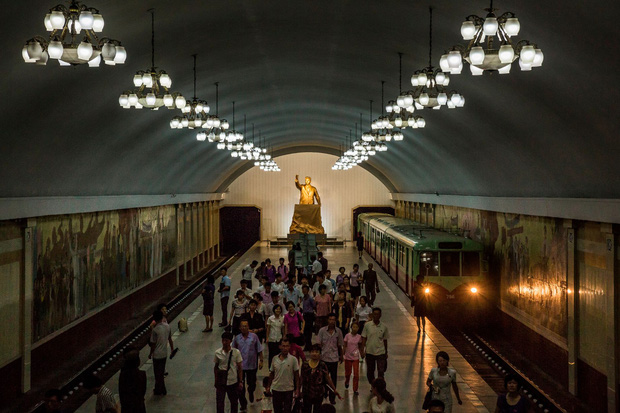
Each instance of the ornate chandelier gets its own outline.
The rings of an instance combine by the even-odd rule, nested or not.
[[[26,63],[34,63],[38,65],[46,65],[49,59],[57,59],[61,66],[67,66],[83,64],[87,64],[91,67],[99,67],[102,57],[106,65],[124,64],[128,53],[118,40],[106,38],[100,38],[95,34],[102,32],[104,25],[104,19],[98,10],[87,6],[76,0],[72,0],[68,8],[61,4],[54,7],[45,15],[44,22],[45,29],[50,32],[49,40],[41,36],[37,36],[27,41],[22,50],[22,57]],[[83,37],[79,37],[83,30]]]
[[[192,129],[200,127],[206,122],[210,108],[207,102],[196,97],[196,64],[197,54],[193,55],[194,63],[193,67],[194,79],[194,94],[192,100],[186,103],[186,104],[181,110],[183,114],[182,116],[175,116],[170,122],[170,127],[173,129],[180,129],[187,128]]]
[[[133,107],[137,109],[141,109],[145,107],[149,109],[156,110],[164,106],[170,109],[183,109],[186,104],[186,99],[178,92],[171,93],[169,89],[172,83],[170,76],[163,70],[157,71],[155,64],[155,42],[154,19],[154,9],[150,9],[152,20],[152,37],[151,41],[152,49],[152,65],[150,69],[138,71],[133,79],[134,89],[122,93],[119,98],[119,102],[120,106],[126,109]]]
[[[215,82],[214,84],[216,88],[216,114],[207,116],[202,126],[207,131],[201,131],[196,135],[197,141],[204,141],[208,139],[209,142],[225,142],[226,132],[229,128],[229,123],[225,119],[221,119],[218,117],[219,111],[219,82]]]
[[[485,9],[488,13],[485,18],[474,15],[467,16],[461,27],[461,33],[464,40],[470,40],[467,46],[457,45],[441,57],[440,64],[442,70],[455,74],[461,74],[464,59],[469,63],[472,75],[482,75],[485,71],[490,72],[496,71],[502,74],[508,74],[514,61],[519,59],[519,65],[522,71],[529,71],[534,67],[541,67],[545,56],[537,45],[532,43],[528,40],[522,40],[513,45],[512,37],[518,35],[520,28],[520,23],[513,12],[506,12],[498,17],[494,14],[493,0],[491,0],[489,8]],[[493,44],[496,38],[498,44]]]

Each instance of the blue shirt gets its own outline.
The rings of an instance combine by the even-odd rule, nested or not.
[[[255,333],[249,332],[247,337],[245,337],[241,334],[237,335],[232,343],[232,347],[239,349],[242,357],[242,370],[253,370],[258,368],[258,353],[263,351],[262,345],[259,338]]]
[[[285,289],[283,293],[284,297],[284,302],[285,304],[291,300],[294,304],[296,309],[299,309],[299,301],[300,295],[298,290],[294,288],[291,292],[288,288],[286,289]]]
[[[307,313],[312,313],[315,311],[316,307],[315,301],[311,295],[308,295],[306,299],[305,296],[302,301],[302,310],[304,314]]]
[[[223,283],[225,287],[229,287],[230,288],[232,283],[230,278],[228,275],[224,275],[226,276],[222,277],[221,283]],[[222,298],[231,296],[230,295],[230,289],[221,292],[221,296]]]

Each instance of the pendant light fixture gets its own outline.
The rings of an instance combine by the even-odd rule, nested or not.
[[[72,0],[68,7],[61,4],[56,6],[49,10],[44,19],[44,27],[50,32],[49,40],[39,35],[27,41],[22,50],[22,57],[26,63],[34,63],[38,65],[46,65],[49,59],[58,60],[61,66],[87,64],[91,67],[99,67],[102,60],[108,65],[124,64],[128,53],[118,40],[106,38],[99,38],[96,33],[102,32],[104,25],[104,20],[99,10],[85,5],[79,1]]]
[[[187,128],[192,129],[201,127],[206,121],[210,108],[207,101],[201,100],[196,97],[196,66],[197,54],[193,54],[193,90],[194,92],[192,100],[188,101],[185,106],[181,109],[183,116],[175,116],[170,122],[170,127],[173,129],[180,129]],[[206,134],[202,133],[197,135],[197,140],[202,141],[206,140]]]
[[[226,132],[229,128],[229,123],[224,119],[219,119],[219,81],[214,83],[216,90],[216,113],[207,117],[206,121],[202,127],[208,131],[202,131],[197,135],[206,134],[208,142],[216,143],[216,149],[225,149],[226,145]],[[199,137],[198,140],[202,140]]]
[[[464,40],[469,41],[467,46],[457,45],[441,57],[440,64],[442,71],[460,75],[463,65],[463,59],[469,63],[472,75],[481,75],[485,72],[492,72],[496,71],[502,74],[508,74],[514,61],[518,59],[521,71],[529,71],[534,67],[542,66],[544,56],[540,48],[528,40],[522,40],[513,45],[513,38],[520,32],[520,23],[513,12],[505,12],[497,18],[493,4],[493,0],[490,0],[490,7],[486,9],[487,13],[485,18],[474,15],[467,16],[461,27],[461,34]]]
[[[397,100],[390,100],[385,108],[387,114],[387,118],[389,122],[393,127],[401,129],[399,134],[393,138],[396,142],[404,139],[404,135],[402,135],[402,130],[408,127],[413,129],[424,128],[425,126],[425,119],[419,115],[413,115],[416,109],[414,96],[416,95],[416,90],[403,91],[402,84],[402,61],[403,53],[399,51],[399,94]]]
[[[123,92],[119,98],[119,102],[120,106],[126,109],[133,107],[137,109],[141,109],[145,107],[149,109],[156,110],[164,106],[170,109],[183,109],[186,104],[186,100],[181,93],[169,91],[172,81],[169,75],[163,70],[157,71],[155,64],[155,40],[154,9],[148,9],[151,14],[152,30],[151,44],[152,48],[152,64],[150,69],[138,71],[134,77],[133,81],[135,88],[131,90]]]

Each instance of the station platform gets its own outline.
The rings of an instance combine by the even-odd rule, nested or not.
[[[418,334],[408,298],[384,272],[375,264],[381,290],[374,304],[383,310],[382,322],[386,323],[390,331],[388,368],[385,376],[388,390],[394,395],[396,412],[420,412],[426,389],[425,382],[431,368],[435,366],[435,354],[441,350],[448,352],[451,358],[450,364],[457,372],[457,379],[463,405],[453,404],[453,413],[494,412],[497,395],[429,321],[426,325],[426,334]],[[140,368],[147,372],[146,410],[151,413],[176,412],[215,412],[215,395],[212,358],[215,350],[221,346],[220,336],[222,331],[216,324],[222,319],[217,295],[215,309],[215,327],[213,332],[203,334],[202,298],[200,297],[190,304],[178,318],[171,322],[175,346],[180,349],[176,357],[167,362],[166,369],[169,374],[166,380],[167,396],[153,396],[154,380],[151,361],[147,359],[148,347],[141,350],[141,359],[145,362]],[[345,400],[338,400],[335,406],[338,412],[363,412],[368,410],[368,402],[371,396],[370,387],[366,379],[366,366],[363,362],[360,367],[360,383],[359,396],[354,396],[352,388],[344,390],[344,365],[340,366],[337,388]],[[234,288],[239,284],[241,269],[254,259],[259,261],[269,257],[274,262],[287,255],[287,249],[258,243],[229,268]],[[366,270],[368,262],[374,262],[367,253],[360,261],[355,247],[324,247],[324,255],[329,261],[329,267],[334,273],[342,265],[350,271],[354,263],[359,263],[361,270]],[[95,397],[91,396],[77,411],[87,413],[95,412]],[[256,398],[262,394],[262,377],[268,374],[266,362],[264,368],[258,372]],[[177,331],[177,319],[182,317],[188,318],[189,331],[184,334]],[[105,384],[114,393],[118,393],[118,372]],[[248,413],[260,412],[260,402],[248,405]]]

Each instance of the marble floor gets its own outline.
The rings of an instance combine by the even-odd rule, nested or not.
[[[425,380],[431,368],[435,366],[435,354],[442,349],[451,355],[451,365],[456,369],[459,389],[464,405],[454,404],[453,413],[494,411],[497,396],[468,363],[438,331],[431,323],[427,322],[427,331],[425,335],[418,335],[409,302],[405,295],[382,270],[378,269],[381,290],[375,303],[383,309],[382,321],[386,322],[390,330],[388,369],[385,376],[389,390],[395,397],[396,412],[420,412],[423,398],[426,391]],[[154,381],[151,361],[147,359],[148,348],[141,350],[141,357],[144,362],[141,368],[147,372],[148,379],[146,405],[148,412],[215,412],[215,395],[212,358],[214,351],[221,346],[220,335],[222,329],[217,327],[210,333],[203,333],[202,299],[199,297],[186,308],[181,316],[189,320],[189,331],[185,333],[177,332],[176,322],[172,323],[174,344],[181,349],[174,359],[167,362],[166,370],[170,373],[166,380],[168,396],[153,396],[152,391]],[[336,403],[337,412],[366,412],[371,389],[365,377],[366,369],[363,362],[360,369],[360,395],[354,397],[352,389],[344,390],[344,364],[339,369],[339,379],[336,387],[345,399]],[[254,259],[259,260],[269,258],[274,262],[287,254],[286,248],[272,247],[258,243],[229,269],[235,287],[238,283],[242,268]],[[357,261],[363,271],[372,260],[365,252],[363,260],[358,260],[355,246],[325,248],[324,253],[332,270],[344,265],[349,272]],[[82,405],[78,412],[95,412],[95,400],[94,395]],[[106,384],[114,393],[118,393],[118,372]],[[262,377],[268,373],[266,364],[259,373],[257,396],[261,393]],[[248,412],[260,412],[259,402],[248,406]],[[222,317],[217,301],[215,307],[216,324]]]

